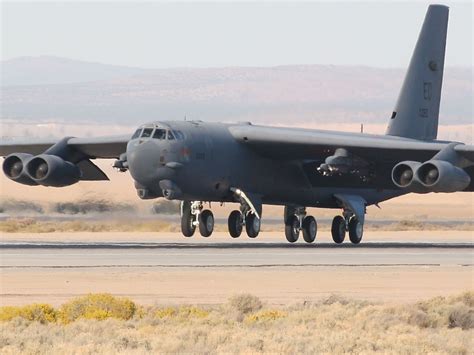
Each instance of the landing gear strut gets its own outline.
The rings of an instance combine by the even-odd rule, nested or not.
[[[202,201],[182,201],[181,206],[181,228],[182,234],[186,237],[190,237],[194,235],[196,227],[198,227],[200,234],[204,237],[208,237],[212,234],[214,227],[214,216],[210,210],[204,209]]]
[[[314,217],[306,215],[306,209],[303,207],[295,207],[285,206],[284,214],[285,228],[285,235],[287,240],[291,243],[293,243],[297,241],[299,237],[300,231],[303,231],[303,239],[308,243],[312,243],[316,239],[317,229],[317,223]]]

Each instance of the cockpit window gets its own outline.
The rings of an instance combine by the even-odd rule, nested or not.
[[[153,138],[158,139],[162,139],[160,140],[166,139],[166,130],[157,128],[154,133]]]
[[[175,140],[175,138],[171,130],[170,129],[167,133],[167,139],[170,140]]]
[[[147,138],[151,137],[153,130],[152,128],[145,128],[142,133],[141,138]]]
[[[142,130],[140,127],[139,129],[137,129],[131,138],[131,139],[135,139],[139,137]]]
[[[177,140],[184,140],[184,135],[181,131],[175,130],[174,132],[173,130],[174,136],[175,136]]]

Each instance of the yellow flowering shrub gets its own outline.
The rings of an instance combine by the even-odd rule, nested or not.
[[[199,318],[204,318],[209,315],[209,311],[204,309],[193,306],[182,306],[180,307],[172,307],[158,308],[154,313],[155,317],[161,319],[165,319],[176,318],[180,319]]]
[[[58,313],[58,319],[64,323],[69,323],[78,319],[88,319],[103,320],[109,318],[115,318],[125,320],[131,319],[134,315],[137,309],[137,307],[134,302],[126,298],[118,298],[106,293],[100,294],[91,294],[81,297],[76,298],[62,305]]]
[[[44,323],[55,322],[57,318],[57,313],[55,309],[51,306],[47,304],[30,304],[32,305],[20,306],[8,306],[0,307],[0,321],[9,321],[17,317],[20,317],[30,321],[37,321],[44,324]]]

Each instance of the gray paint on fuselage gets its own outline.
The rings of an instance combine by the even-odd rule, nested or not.
[[[404,192],[394,189],[376,189],[368,184],[351,188],[338,186],[314,186],[304,169],[302,162],[271,159],[257,153],[247,146],[235,140],[229,130],[230,124],[187,121],[155,122],[154,124],[159,127],[182,131],[185,136],[185,140],[159,140],[151,138],[140,138],[130,141],[127,147],[127,157],[132,177],[141,185],[160,195],[159,180],[173,180],[183,193],[180,199],[222,202],[234,201],[229,189],[234,186],[250,193],[258,194],[263,204],[295,205],[332,208],[339,207],[333,194],[357,194],[371,204],[404,194]],[[170,168],[165,165],[170,162],[180,163],[178,168]]]

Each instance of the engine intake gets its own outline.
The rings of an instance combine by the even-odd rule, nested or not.
[[[45,186],[60,187],[72,185],[80,180],[81,176],[81,170],[74,164],[54,155],[42,154],[31,159],[26,165],[26,172],[32,180],[38,184]]]
[[[410,188],[416,187],[417,183],[414,181],[416,169],[417,170],[421,164],[421,163],[413,161],[406,161],[399,163],[393,168],[392,173],[392,180],[394,184],[398,187],[403,188]]]
[[[416,179],[425,187],[429,189],[429,191],[436,192],[450,192],[461,191],[468,187],[471,181],[470,176],[463,170],[446,161],[438,160],[431,160],[426,162],[419,167],[416,172]]]
[[[11,154],[5,158],[2,166],[4,174],[10,179],[16,182],[21,184],[34,186],[39,184],[31,178],[26,171],[25,166],[33,157],[31,154],[21,153],[14,153],[16,154]]]

